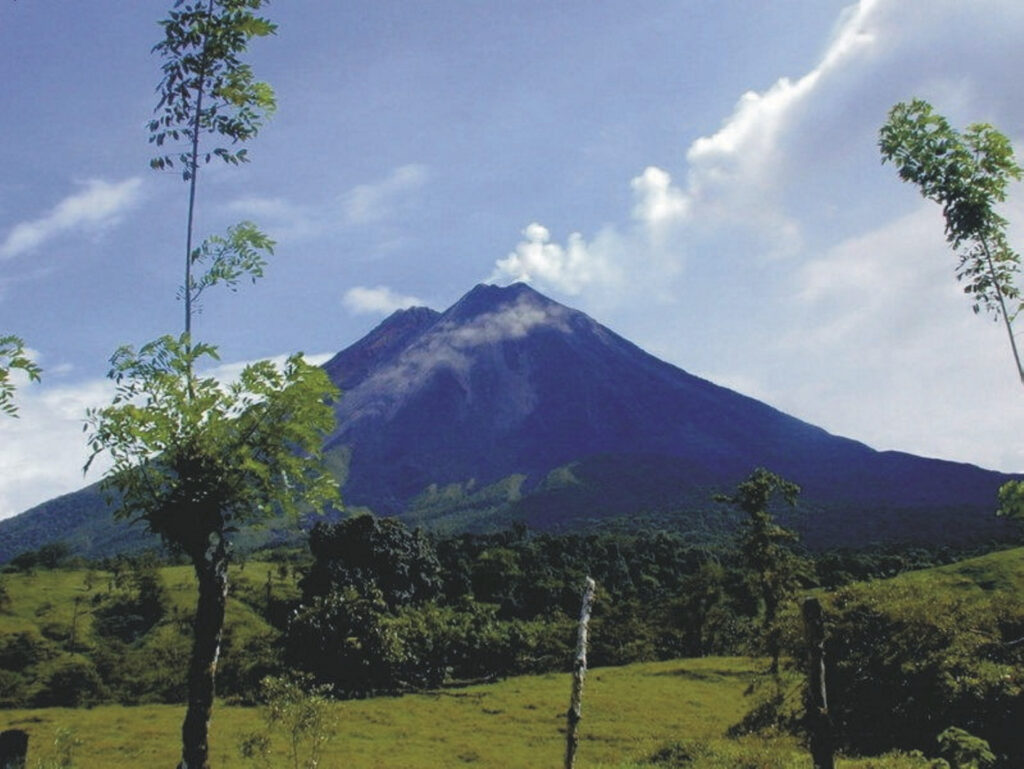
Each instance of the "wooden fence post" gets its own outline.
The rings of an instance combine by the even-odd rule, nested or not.
[[[834,738],[831,719],[829,715],[825,671],[825,631],[821,604],[817,598],[809,597],[803,601],[802,610],[805,627],[805,636],[809,650],[808,663],[808,688],[806,702],[806,724],[809,735],[809,745],[814,769],[834,769]]]
[[[574,663],[572,691],[570,705],[567,715],[567,740],[564,769],[574,769],[575,757],[579,742],[577,728],[581,718],[581,701],[587,666],[586,656],[590,616],[595,595],[596,582],[588,576],[585,581],[578,631],[577,649]]]
[[[24,769],[26,762],[29,736],[27,732],[21,730],[13,729],[0,732],[0,769]]]

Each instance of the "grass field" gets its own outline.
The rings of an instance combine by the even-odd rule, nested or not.
[[[562,766],[565,717],[570,683],[567,674],[519,677],[499,683],[402,697],[342,702],[330,706],[338,724],[320,766],[350,769],[422,769],[459,766],[518,769]],[[665,764],[670,766],[771,768],[810,767],[809,759],[792,738],[726,740],[723,731],[740,718],[746,707],[744,692],[755,674],[755,661],[738,658],[709,658],[594,669],[587,679],[578,766],[582,769],[628,769],[650,765],[645,761],[668,742],[695,739],[713,754],[690,764]],[[174,766],[178,756],[178,732],[183,711],[179,706],[102,707],[90,709],[5,710],[0,718],[3,728],[21,728],[31,733],[29,767],[48,758],[56,730],[72,728],[82,743],[76,752],[76,768]],[[211,742],[213,766],[224,769],[247,766],[238,753],[238,738],[262,725],[258,709],[220,706],[215,710]],[[890,757],[882,760],[841,762],[846,769],[908,769],[927,765],[914,759]],[[288,766],[282,740],[278,739],[275,766]]]

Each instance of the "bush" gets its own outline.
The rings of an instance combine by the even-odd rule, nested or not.
[[[58,653],[57,649],[54,644],[42,637],[35,629],[13,633],[0,637],[0,669],[21,672],[44,661],[54,658]]]
[[[94,705],[109,696],[105,686],[93,663],[78,654],[62,658],[38,668],[39,687],[33,697],[33,706],[38,707],[78,707]]]
[[[273,732],[282,733],[288,747],[288,765],[313,769],[319,766],[322,750],[335,728],[327,695],[328,687],[316,686],[311,677],[290,675],[281,677],[268,676],[261,682],[260,695],[263,702],[262,713],[267,728],[243,736],[239,743],[239,749],[243,758],[253,761],[260,767],[278,767],[284,764],[273,751]]]
[[[951,769],[986,769],[995,763],[995,756],[991,751],[988,742],[957,727],[949,727],[938,736],[939,752],[943,759],[947,761]]]
[[[1024,766],[1024,734],[1019,726],[1024,717],[1024,646],[1014,643],[1024,625],[1024,603],[1017,595],[979,596],[946,589],[923,589],[920,583],[899,581],[852,586],[829,596],[826,602],[829,709],[840,748],[862,755],[876,755],[895,750],[933,752],[940,734],[946,733],[944,744],[952,751],[958,732],[948,732],[948,724],[955,724],[990,744],[993,751],[1003,756],[1006,766]],[[803,659],[805,651],[794,637],[790,648],[792,659]],[[791,710],[775,715],[791,724],[798,722],[800,714]]]
[[[115,639],[124,643],[134,643],[151,630],[165,615],[170,602],[160,574],[154,563],[140,560],[129,562],[127,569],[115,571],[115,588],[109,595],[104,597],[94,611],[93,626],[94,632],[106,639]]]
[[[22,675],[10,670],[0,669],[0,708],[12,708],[25,707],[29,700],[29,692],[28,683]]]

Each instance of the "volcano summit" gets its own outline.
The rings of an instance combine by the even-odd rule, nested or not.
[[[555,302],[522,283],[506,287],[478,285],[443,313],[420,307],[395,312],[365,337],[330,359],[323,367],[344,393],[336,406],[338,425],[325,444],[329,462],[342,481],[345,504],[444,530],[493,528],[520,521],[537,528],[581,528],[614,518],[623,527],[640,518],[673,528],[696,529],[725,519],[712,501],[713,492],[727,490],[758,466],[765,467],[802,486],[800,512],[791,521],[812,545],[858,545],[873,541],[960,543],[1009,536],[1010,530],[993,516],[997,488],[1011,477],[970,465],[877,450],[796,419],[758,401],[699,378],[654,357],[578,311]],[[46,503],[0,524],[0,560],[41,543],[38,531],[59,532],[78,551],[97,553],[117,548],[117,535],[95,528],[111,517],[93,488]]]

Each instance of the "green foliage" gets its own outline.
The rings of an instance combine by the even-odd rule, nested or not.
[[[116,570],[112,580],[113,588],[107,595],[97,596],[99,600],[94,600],[93,619],[93,631],[105,639],[116,639],[123,643],[135,643],[162,619],[169,607],[169,597],[156,565],[152,560],[138,559],[124,559],[128,568]]]
[[[196,280],[193,270],[189,272],[190,286],[179,288],[179,298],[184,298],[187,293],[191,304],[196,309],[199,298],[207,288],[221,284],[234,291],[242,278],[247,276],[252,282],[263,276],[267,256],[272,255],[275,243],[252,222],[244,221],[229,228],[225,236],[214,235],[207,238],[190,255],[190,264],[194,267],[205,267],[205,272]]]
[[[33,706],[38,707],[78,707],[89,706],[108,700],[108,693],[101,677],[94,664],[88,659],[79,655],[65,655],[49,663],[39,666],[36,671],[39,687],[33,699]]]
[[[16,388],[11,378],[11,370],[20,370],[32,381],[40,381],[42,370],[29,356],[22,339],[13,335],[0,336],[0,413],[13,417],[17,417],[17,408],[13,401]]]
[[[152,49],[164,59],[156,116],[149,124],[150,142],[161,148],[168,141],[175,143],[187,140],[197,145],[201,134],[212,134],[235,144],[255,137],[264,120],[275,110],[274,92],[269,85],[255,80],[251,68],[240,60],[251,39],[275,34],[276,25],[255,14],[263,4],[263,0],[203,0],[191,3],[178,0],[166,19],[161,22],[166,37]],[[187,181],[194,177],[199,156],[196,152],[184,151],[176,156],[168,154],[157,156],[150,163],[158,171],[181,163],[183,178]],[[202,155],[207,164],[214,156],[234,165],[249,160],[245,149],[232,151],[225,147],[216,147]]]
[[[7,633],[0,637],[0,669],[4,669],[17,672],[23,671],[57,656],[57,649],[53,643],[46,640],[37,630],[24,630],[16,632]]]
[[[937,737],[940,755],[948,762],[950,769],[987,769],[995,764],[996,758],[987,742],[958,727],[948,727]]]
[[[261,767],[281,766],[280,762],[274,760],[271,734],[277,732],[282,734],[288,746],[287,756],[293,769],[316,769],[320,764],[324,748],[336,726],[328,697],[329,687],[315,685],[311,676],[291,675],[280,677],[267,676],[261,683],[262,713],[266,728],[243,737],[239,746],[241,755]]]
[[[53,569],[57,568],[66,562],[70,554],[70,547],[62,541],[56,541],[44,545],[36,550],[24,551],[10,560],[10,567],[17,570],[30,571],[36,568]]]
[[[1009,183],[1022,177],[1024,170],[1015,162],[1012,146],[1007,137],[988,124],[973,123],[962,133],[955,129],[924,100],[895,104],[880,132],[879,144],[884,162],[890,161],[895,164],[901,179],[917,184],[923,196],[940,204],[946,221],[946,238],[952,248],[960,251],[956,276],[964,285],[964,291],[972,297],[974,312],[984,311],[1004,320],[1019,374],[1024,384],[1024,373],[1011,326],[1022,306],[1017,281],[1020,270],[1020,256],[1010,247],[1006,232],[1008,221],[996,211],[996,206],[1004,201]]]
[[[811,570],[810,564],[792,552],[791,546],[799,538],[795,532],[776,523],[769,509],[774,497],[780,497],[792,507],[800,491],[798,486],[763,468],[756,468],[747,479],[739,484],[733,494],[720,496],[715,499],[731,504],[746,514],[738,542],[744,566],[749,570],[752,593],[764,604],[763,621],[764,641],[768,652],[772,658],[772,670],[777,672],[780,652],[778,630],[775,625],[779,609],[783,602],[793,596],[799,587],[809,581]]]
[[[855,754],[874,755],[895,749],[933,752],[939,737],[952,723],[987,742],[1003,767],[1019,766],[1024,756],[1024,742],[1018,726],[1024,714],[1024,650],[1020,642],[1024,632],[1024,601],[1020,598],[1022,573],[1019,551],[1008,551],[927,571],[909,573],[895,579],[852,585],[822,596],[827,629],[826,650],[829,711],[840,747]],[[802,719],[800,699],[785,693],[773,703],[770,697],[760,699],[745,720],[748,726],[798,729]],[[782,635],[790,659],[805,660],[803,635],[795,620]],[[959,740],[960,732],[948,732],[944,741],[952,749],[980,751],[980,743]],[[783,616],[783,620],[795,619],[795,611]],[[958,760],[975,760],[965,753]]]
[[[144,522],[172,546],[200,559],[213,536],[221,536],[235,527],[268,517],[279,509],[294,515],[307,504],[316,509],[337,498],[336,483],[324,473],[320,461],[321,442],[335,422],[330,400],[338,394],[321,368],[306,363],[299,354],[291,356],[281,370],[268,360],[247,365],[236,381],[224,387],[214,378],[193,375],[198,361],[216,358],[216,349],[204,344],[190,345],[187,335],[177,338],[165,336],[136,350],[124,346],[114,355],[109,375],[117,385],[112,405],[88,412],[92,458],[106,450],[114,463],[104,482],[119,503],[117,515]]]
[[[441,567],[434,549],[420,530],[411,531],[398,520],[364,514],[333,524],[318,522],[309,533],[309,547],[315,561],[302,583],[306,596],[321,595],[331,590],[351,588],[364,595],[377,589],[391,609],[410,603],[419,603],[437,597],[441,590]]]
[[[186,696],[186,670],[190,653],[192,625],[190,616],[195,604],[195,582],[188,567],[154,567],[151,559],[115,559],[106,564],[117,571],[57,570],[7,576],[12,598],[10,611],[0,616],[0,707],[26,706],[32,703],[183,703]],[[298,591],[293,575],[280,576],[277,565],[251,561],[245,570],[233,569],[233,595],[228,597],[225,633],[218,671],[218,693],[233,701],[254,703],[262,677],[283,672],[279,647],[280,632],[269,624],[265,586],[267,573],[275,574],[275,601],[269,609],[280,615],[277,601],[297,601]],[[136,625],[152,610],[145,633],[127,633],[121,639],[115,631]]]

